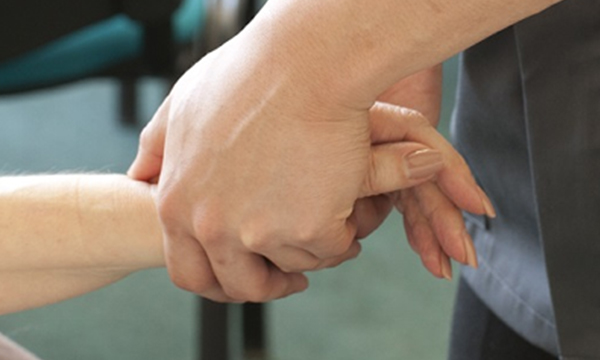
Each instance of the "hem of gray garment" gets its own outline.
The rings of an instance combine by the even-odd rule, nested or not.
[[[596,357],[576,357],[566,356],[562,356],[561,355],[560,360],[600,360],[600,358]]]
[[[485,260],[478,257],[479,266],[477,270],[463,266],[461,274],[473,290],[492,312],[506,323],[511,329],[530,342],[555,356],[559,356],[556,328],[553,322],[539,314],[532,306],[523,299],[497,274],[492,270]],[[577,360],[581,358],[566,357],[562,360]],[[499,292],[503,295],[498,296]]]

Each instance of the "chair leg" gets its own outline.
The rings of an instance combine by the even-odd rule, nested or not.
[[[201,308],[200,319],[201,323],[200,346],[199,360],[229,360],[228,345],[229,332],[228,329],[228,305],[214,302],[203,298],[199,298]]]
[[[264,306],[266,305],[255,303],[247,303],[243,305],[243,343],[245,360],[266,360],[267,358],[265,322],[264,321],[265,316]]]
[[[137,120],[137,83],[135,78],[128,77],[120,79],[120,95],[119,99],[120,103],[120,121],[122,125],[128,126],[132,126],[136,124]]]
[[[144,57],[151,73],[166,74],[173,74],[175,70],[175,46],[173,42],[173,34],[172,24],[169,18],[164,21],[144,25]]]

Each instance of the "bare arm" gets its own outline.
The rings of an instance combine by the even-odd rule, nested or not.
[[[378,96],[406,76],[434,65],[509,25],[559,2],[551,0],[271,0],[245,30],[192,67],[177,83],[141,137],[138,155],[129,172],[134,179],[147,180],[160,175],[157,203],[166,238],[167,264],[172,280],[179,286],[217,301],[266,301],[301,291],[308,286],[302,272],[336,265],[355,256],[359,248],[355,240],[373,214],[372,207],[356,207],[357,200],[376,196],[389,191],[377,191],[365,196],[359,190],[369,176],[369,159],[375,155],[369,144],[370,127],[368,113]],[[482,191],[467,191],[462,185],[474,183],[470,177],[457,178],[453,166],[464,167],[463,161],[456,161],[439,173],[437,184],[456,208],[478,214],[493,213]],[[459,250],[466,241],[458,231],[445,240]],[[463,249],[452,256],[460,261],[467,259]]]
[[[560,2],[562,0],[421,0],[336,0],[332,1],[314,0],[278,0],[268,2],[263,11],[247,30],[249,36],[259,39],[259,50],[278,60],[287,68],[296,68],[301,77],[319,81],[328,89],[332,89],[337,98],[353,106],[359,104],[367,107],[379,95],[399,80],[418,71],[440,63],[455,54],[500,30]]]
[[[123,175],[53,175],[47,176],[0,177],[0,314],[56,302],[94,290],[118,280],[137,270],[164,265],[162,250],[162,236],[149,184],[132,181]]]

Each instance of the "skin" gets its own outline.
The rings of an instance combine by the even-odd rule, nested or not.
[[[165,254],[163,250],[163,235],[155,203],[156,184],[135,181],[123,175],[41,175],[0,178],[0,227],[2,234],[0,241],[0,281],[3,290],[0,294],[0,314],[19,311],[60,301],[92,291],[117,281],[136,271],[165,266]],[[369,118],[370,132],[369,147],[373,156],[370,160],[369,178],[358,191],[366,195],[383,191],[393,192],[431,181],[453,163],[461,161],[460,157],[422,116],[414,111],[386,104],[379,104],[371,110]],[[405,161],[416,153],[438,153],[441,163],[415,179]],[[370,200],[363,198],[356,208],[365,207],[370,214],[369,206],[377,206],[382,198],[376,196]],[[371,231],[356,224],[358,233]],[[470,176],[467,168],[463,168],[466,177]],[[199,265],[209,270],[209,263]],[[360,250],[360,245],[353,240],[353,244]],[[453,179],[460,180],[460,176],[452,175]],[[471,190],[472,184],[463,190]]]
[[[302,272],[336,265],[357,255],[359,248],[355,239],[366,235],[382,222],[381,195],[391,196],[389,188],[364,189],[374,151],[369,145],[370,131],[368,114],[375,101],[395,84],[410,75],[434,65],[503,28],[559,2],[555,0],[464,0],[459,2],[447,0],[381,0],[376,7],[370,0],[272,0],[240,34],[196,64],[182,77],[142,135],[138,155],[128,174],[135,179],[146,180],[160,176],[157,201],[160,219],[164,229],[167,264],[172,280],[180,287],[217,301],[266,301],[301,291],[307,286]],[[416,214],[408,220],[411,243],[422,255],[433,241],[451,257],[463,262],[469,257],[469,248],[459,225],[447,231],[440,214],[457,213],[453,208],[493,216],[492,205],[468,175],[464,163],[451,161],[432,184],[400,199]],[[437,275],[446,258],[433,259],[428,254],[427,266]]]
[[[123,175],[47,175],[41,176],[7,177],[0,178],[0,227],[3,235],[0,241],[0,280],[3,290],[0,296],[0,314],[18,311],[63,300],[95,290],[119,280],[131,273],[143,269],[164,266],[161,231],[149,184],[133,181]]]

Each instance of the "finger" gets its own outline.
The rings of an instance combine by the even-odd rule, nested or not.
[[[320,270],[328,268],[333,268],[338,266],[350,260],[357,258],[360,254],[363,248],[357,238],[356,240],[352,242],[350,246],[345,253],[338,256],[322,260],[321,264],[313,270]]]
[[[156,181],[160,173],[162,166],[165,141],[170,101],[168,97],[161,105],[153,117],[140,134],[139,146],[137,155],[126,174],[134,179],[144,181]]]
[[[168,270],[171,279],[174,284],[183,289],[214,301],[223,302],[235,302],[235,300],[224,293],[212,270],[207,256],[201,245],[192,237],[188,235],[178,236],[171,236],[165,232],[164,236],[165,240],[165,256]]]
[[[411,126],[429,126],[427,120],[417,112],[411,109],[377,101],[372,107],[369,112],[369,120],[371,135],[371,140],[372,144],[376,144],[401,141],[405,140]]]
[[[365,238],[378,228],[385,220],[393,208],[393,203],[391,198],[387,194],[359,199],[356,201],[354,209],[354,215],[357,225],[356,239],[361,239]]]
[[[331,258],[321,259],[301,248],[290,246],[286,246],[277,249],[271,254],[268,253],[263,255],[279,269],[287,273],[300,273],[310,271],[314,271],[338,266],[342,263],[357,257],[361,251],[361,246],[357,243],[353,243],[345,253]]]
[[[259,253],[265,257],[274,265],[281,270],[287,273],[299,273],[316,269],[321,266],[322,260],[306,250],[293,246],[285,245],[281,247],[262,249]]]
[[[462,213],[440,190],[435,183],[429,182],[420,185],[413,190],[416,199],[422,214],[426,217],[444,252],[457,261],[471,266],[477,269],[477,260],[471,238],[466,230]]]
[[[443,192],[456,206],[464,210],[477,214],[485,214],[491,217],[496,216],[492,203],[489,199],[477,184],[467,164],[464,159],[452,146],[444,137],[431,127],[425,126],[420,127],[416,126],[410,128],[406,136],[407,140],[420,142],[432,148],[440,150],[444,156],[444,168],[437,174],[436,181]]]
[[[438,278],[445,278],[449,280],[451,277],[451,270],[443,260],[443,252],[427,220],[422,214],[412,191],[410,189],[402,192],[398,200],[404,212],[403,219],[404,226],[408,241],[411,247],[420,257],[423,264],[428,271]]]
[[[264,257],[244,250],[232,250],[230,246],[224,245],[230,242],[225,239],[220,239],[211,243],[222,243],[206,250],[213,270],[225,293],[230,297],[238,301],[264,302],[287,296],[305,290],[308,285],[308,279],[301,273],[286,273],[279,269]],[[226,252],[224,246],[228,247]]]
[[[322,259],[322,263],[316,270],[327,268],[335,267],[348,260],[356,258],[360,254],[362,247],[358,241],[357,237],[358,229],[358,223],[355,211],[355,208],[353,211],[343,224],[331,233],[331,237],[338,240],[330,242],[324,241],[320,242],[323,244],[334,244],[333,248],[330,246],[325,249],[319,249],[317,255]],[[330,237],[324,236],[325,240]]]
[[[411,187],[433,178],[437,172],[443,169],[444,165],[442,154],[439,151],[428,149],[417,143],[409,142],[401,142],[397,143],[391,143],[372,146],[369,161],[369,168],[359,195],[361,198],[390,192]]]
[[[334,259],[346,256],[348,253],[353,251],[352,248],[356,239],[357,230],[357,226],[356,222],[351,214],[347,219],[342,219],[331,224],[327,227],[323,227],[320,233],[308,239],[303,240],[302,247],[323,261],[329,259]]]
[[[429,148],[438,150],[443,154],[444,168],[437,174],[436,178],[443,192],[460,208],[476,214],[485,214],[491,217],[495,217],[495,212],[492,203],[476,183],[467,164],[462,157],[453,147],[436,129],[431,126],[426,118],[416,111],[385,103],[375,103],[370,112],[371,138],[372,142],[378,144],[390,142],[407,141],[418,142]]]

